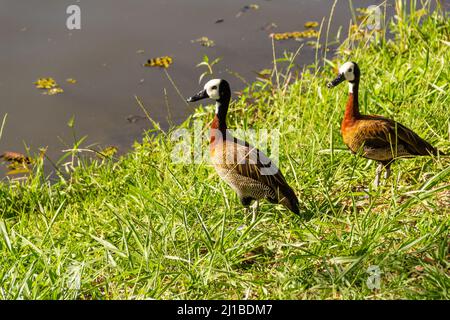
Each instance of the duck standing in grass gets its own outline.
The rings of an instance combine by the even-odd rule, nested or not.
[[[395,159],[402,157],[422,156],[444,154],[420,137],[414,132],[401,124],[390,119],[375,115],[362,115],[359,110],[359,104],[358,97],[360,77],[360,70],[358,66],[355,62],[346,62],[339,70],[339,74],[337,78],[327,84],[328,89],[334,87],[346,80],[349,82],[349,96],[347,102],[344,116],[341,127],[341,132],[344,142],[354,154],[360,152],[363,157],[374,160],[379,162],[376,172],[376,177],[373,186],[378,187],[380,180],[381,170],[385,167],[385,180],[390,176],[390,166]]]
[[[207,82],[202,91],[187,99],[188,102],[194,102],[202,99],[209,98],[216,100],[216,105],[215,116],[211,126],[210,137],[210,154],[211,160],[215,169],[219,175],[237,194],[242,204],[247,208],[254,199],[256,202],[253,212],[253,220],[254,222],[258,204],[260,199],[266,199],[273,203],[278,203],[283,205],[295,214],[299,214],[299,209],[298,200],[293,190],[287,183],[284,177],[278,168],[273,164],[271,160],[260,151],[246,142],[233,137],[228,133],[226,121],[226,117],[231,97],[231,92],[230,87],[227,81],[220,79],[215,79]]]

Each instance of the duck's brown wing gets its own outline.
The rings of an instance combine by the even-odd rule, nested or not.
[[[370,147],[375,149],[388,148],[398,149],[398,147],[402,147],[404,150],[404,156],[429,155],[438,155],[438,150],[410,129],[401,124],[390,119],[378,116],[365,116],[362,120],[361,131],[364,132],[364,146]]]
[[[256,184],[261,184],[270,188],[274,192],[271,192],[273,197],[269,197],[268,200],[282,204],[295,213],[299,215],[298,200],[295,193],[286,181],[283,175],[276,165],[261,151],[245,142],[238,140],[232,142],[227,141],[227,157],[233,155],[233,159],[225,164],[222,164],[222,168],[226,168],[230,174],[236,174],[239,176],[249,178]]]

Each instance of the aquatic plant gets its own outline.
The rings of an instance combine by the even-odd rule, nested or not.
[[[49,95],[53,95],[61,93],[65,92],[64,91],[56,82],[53,78],[49,77],[47,78],[40,78],[34,83],[36,87],[36,88],[45,90],[42,94]]]
[[[199,78],[199,83],[201,83],[201,82],[205,76],[211,75],[215,74],[213,72],[213,67],[217,64],[223,59],[219,57],[211,61],[210,62],[210,58],[206,55],[204,55],[202,60],[203,61],[196,65],[197,69],[199,67],[206,67],[207,70],[202,73]]]
[[[280,40],[295,39],[312,38],[316,38],[319,36],[319,32],[315,30],[311,29],[307,29],[309,30],[301,31],[288,32],[280,33],[274,33],[270,34],[270,38],[271,37],[275,40]]]
[[[168,56],[161,56],[163,57],[158,57],[150,59],[143,65],[146,67],[152,67],[169,68],[169,67],[173,62],[173,61],[172,57]]]

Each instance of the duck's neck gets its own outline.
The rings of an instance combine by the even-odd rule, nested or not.
[[[349,82],[349,94],[346,106],[344,120],[350,120],[350,121],[358,119],[361,115],[359,111],[359,102],[358,98],[359,88],[359,80],[354,81],[353,83]]]
[[[213,143],[216,139],[219,134],[222,140],[224,140],[226,136],[226,132],[227,128],[226,119],[230,98],[229,97],[216,101],[216,109],[215,116],[211,125],[211,132],[210,136],[211,136],[210,142]]]

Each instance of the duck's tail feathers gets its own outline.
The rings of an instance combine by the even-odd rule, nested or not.
[[[438,148],[435,148],[432,153],[432,155],[437,156],[443,156],[445,157],[450,155],[447,153],[441,152],[443,151],[436,149]]]
[[[281,204],[294,213],[300,216],[299,203],[297,196],[296,196],[294,191],[288,185],[286,188],[282,188],[285,190],[280,190],[279,203]]]

